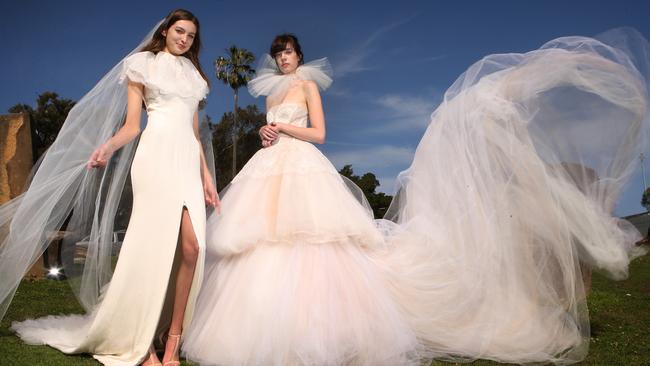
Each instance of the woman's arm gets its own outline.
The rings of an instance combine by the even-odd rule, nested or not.
[[[88,168],[102,167],[106,165],[111,156],[114,152],[134,139],[140,132],[140,126],[142,98],[144,94],[144,88],[142,84],[129,81],[127,88],[127,110],[125,123],[114,136],[113,136],[105,143],[93,152],[87,164]]]
[[[214,206],[218,213],[220,209],[220,201],[212,180],[211,176],[204,153],[199,133],[199,121],[198,110],[194,112],[193,121],[193,128],[195,137],[199,145],[200,149],[200,153],[201,175],[203,183],[205,200],[210,205]]]
[[[278,131],[277,126],[273,125],[266,124],[260,128],[258,132],[262,142],[262,146],[265,148],[271,146],[278,136]],[[267,96],[266,101],[266,110],[268,113],[269,107],[269,99]]]
[[[320,94],[316,83],[312,81],[305,81],[302,86],[306,101],[309,114],[310,127],[300,127],[284,123],[275,123],[279,132],[285,133],[294,137],[302,140],[320,144],[324,144],[326,134],[325,121]]]

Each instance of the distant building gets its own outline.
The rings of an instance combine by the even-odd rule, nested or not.
[[[622,218],[628,221],[637,228],[643,237],[647,240],[649,232],[650,226],[650,212],[644,212],[642,213],[636,214],[624,217]]]

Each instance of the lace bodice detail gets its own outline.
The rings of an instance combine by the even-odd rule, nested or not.
[[[275,122],[286,123],[301,127],[308,127],[308,111],[305,105],[300,103],[288,102],[284,102],[270,108],[267,112],[266,118],[268,123]]]

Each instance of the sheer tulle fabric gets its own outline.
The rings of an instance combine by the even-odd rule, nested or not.
[[[325,58],[314,60],[299,66],[294,74],[282,74],[273,58],[266,53],[259,62],[255,78],[249,82],[248,89],[251,95],[255,97],[261,96],[270,96],[275,104],[280,103],[284,98],[288,89],[294,81],[300,79],[313,81],[318,85],[321,90],[325,90],[331,85],[333,72],[329,61]]]
[[[394,365],[416,361],[417,341],[397,306],[391,299],[378,271],[364,252],[367,248],[383,246],[383,239],[372,218],[372,214],[357,191],[351,190],[329,161],[310,143],[283,134],[274,146],[258,151],[222,193],[222,214],[208,219],[208,255],[206,277],[199,299],[192,325],[187,331],[183,350],[188,357],[207,365]],[[307,126],[307,109],[300,104],[284,103],[272,108],[267,115],[267,121],[285,122],[303,127]]]
[[[390,249],[376,256],[376,263],[391,269],[411,269],[387,280],[398,303],[410,317],[414,329],[432,356],[440,358],[486,358],[506,362],[543,362],[570,363],[583,359],[588,349],[589,326],[580,266],[603,268],[615,278],[626,277],[629,260],[642,252],[634,244],[640,236],[635,229],[612,216],[613,205],[634,167],[636,156],[643,151],[648,120],[647,81],[623,51],[590,38],[570,37],[553,40],[540,49],[526,54],[490,55],[472,66],[446,93],[417,149],[411,167],[400,175],[398,193],[387,215],[394,223],[383,221],[389,232]]]
[[[3,316],[21,279],[31,264],[35,262],[49,244],[52,233],[60,229],[70,214],[67,230],[76,234],[63,239],[64,258],[73,258],[77,242],[88,241],[84,267],[71,262],[65,264],[66,274],[76,283],[74,287],[83,306],[89,311],[96,304],[100,289],[111,278],[110,249],[113,238],[114,219],[137,141],[130,143],[114,155],[106,169],[88,171],[85,165],[94,149],[106,141],[122,124],[126,109],[126,86],[120,82],[123,71],[123,59],[107,73],[71,110],[55,141],[45,154],[26,192],[0,207],[0,225],[7,233],[0,247],[0,316]],[[151,39],[152,31],[132,53]]]
[[[239,255],[222,258],[207,270],[202,294],[198,303],[194,326],[187,333],[184,352],[202,365],[379,365],[391,366],[417,363],[418,358],[411,354],[417,347],[417,339],[393,301],[375,267],[368,259],[358,243],[337,238],[330,242],[294,239],[286,243],[258,242],[255,248]]]
[[[258,243],[290,244],[295,241],[314,243],[335,243],[341,240],[348,241],[367,246],[381,245],[382,240],[366,209],[358,203],[334,168],[314,146],[299,140],[289,146],[262,150],[251,159],[247,165],[232,182],[222,200],[223,215],[212,215],[208,222],[208,231],[212,233],[208,250],[214,250],[220,255],[227,256],[243,252],[256,247]],[[303,166],[305,170],[297,171],[295,166]],[[272,172],[264,169],[273,166]]]

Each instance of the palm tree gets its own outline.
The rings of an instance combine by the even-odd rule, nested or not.
[[[233,144],[232,167],[233,178],[236,173],[236,164],[238,129],[237,119],[238,97],[238,89],[243,86],[246,86],[256,72],[251,66],[256,57],[248,50],[233,45],[226,50],[227,56],[219,56],[215,61],[216,78],[225,84],[230,86],[234,92],[234,120],[232,140]]]

